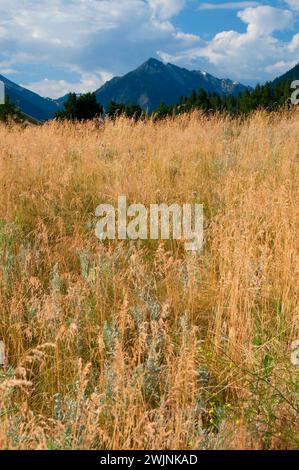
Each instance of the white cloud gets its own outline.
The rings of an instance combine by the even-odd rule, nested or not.
[[[155,15],[159,18],[163,20],[166,20],[171,18],[176,15],[181,11],[182,11],[186,3],[186,0],[149,0],[149,4],[153,11]]]
[[[112,75],[106,72],[99,72],[96,74],[81,72],[81,79],[77,82],[72,82],[64,80],[52,80],[46,78],[37,82],[22,84],[22,86],[35,92],[42,96],[52,98],[56,98],[61,97],[71,92],[80,93],[93,92],[101,86],[108,80],[112,79]]]
[[[291,28],[293,20],[299,10],[299,0],[285,0],[286,9],[281,9],[246,1],[214,3],[200,3],[202,9],[213,8],[239,8],[238,15],[247,31],[221,31],[209,41],[204,41],[198,36],[187,31],[182,31],[175,27],[172,18],[177,15],[186,7],[188,0],[38,0],[0,0],[0,72],[4,73],[30,70],[29,79],[21,79],[27,86],[43,95],[58,97],[71,90],[81,92],[96,88],[113,75],[119,75],[128,71],[138,65],[151,56],[158,54],[162,59],[194,68],[205,69],[216,75],[228,76],[240,81],[244,79],[263,79],[294,62],[299,56],[299,35],[295,34],[288,43],[276,38],[276,31]],[[196,2],[190,0],[190,4],[196,9]],[[51,75],[47,70],[49,63],[52,68]]]
[[[131,68],[138,65],[151,56],[161,47],[173,52],[189,45],[192,37],[176,29],[170,20],[184,8],[185,0],[38,0],[26,0],[0,0],[0,62],[10,60],[13,66],[20,68],[39,65],[40,70],[45,70],[49,65],[66,74],[77,65],[81,68],[77,73],[77,88],[81,89],[90,82],[84,78],[88,72],[96,76],[98,70],[105,71],[108,76],[127,72]],[[70,79],[56,73],[63,79],[46,82],[52,95],[63,93]],[[39,80],[29,82],[31,89],[43,91],[45,83],[39,75]],[[196,41],[195,35],[192,40]]]
[[[248,8],[238,13],[239,18],[244,22],[248,24],[248,35],[259,36],[265,36],[270,34],[276,30],[283,30],[292,26],[293,18],[293,14],[289,11],[276,8],[269,6],[259,6],[255,8]]]
[[[266,71],[272,74],[275,73],[276,75],[281,74],[282,74],[287,70],[289,70],[294,67],[297,63],[297,61],[296,60],[290,61],[285,61],[283,60],[271,65],[270,65],[265,68]]]
[[[296,10],[294,11],[299,11],[299,0],[285,0],[285,1],[291,9]]]
[[[292,40],[288,46],[288,49],[292,54],[293,52],[298,54],[299,50],[299,33],[298,33],[293,36]],[[297,64],[298,62],[298,56],[297,58]]]
[[[197,8],[200,10],[214,10],[233,9],[237,9],[239,10],[244,9],[250,7],[258,6],[260,2],[254,1],[240,1],[238,2],[234,2],[216,3],[218,4],[212,3],[203,3]]]
[[[16,70],[10,66],[12,66],[12,62],[11,60],[7,60],[5,61],[0,61],[0,72],[2,75],[9,74],[11,75],[16,73]]]
[[[250,7],[238,12],[238,16],[247,27],[245,32],[241,33],[233,30],[229,31],[223,31],[215,35],[213,39],[206,42],[204,46],[191,47],[172,55],[166,53],[168,60],[178,64],[183,63],[193,65],[201,61],[208,61],[210,71],[239,80],[262,80],[266,78],[272,78],[275,71],[286,71],[289,64],[297,63],[299,55],[299,35],[294,35],[292,40],[288,43],[278,39],[274,36],[275,31],[280,31],[293,28],[294,14],[289,10],[276,8],[265,5],[260,5],[256,7]],[[165,56],[165,51],[161,51],[161,57]]]
[[[199,41],[200,39],[200,37],[196,35],[192,34],[185,33],[181,32],[178,32],[174,34],[177,39],[183,39],[187,41],[193,42],[195,41]]]

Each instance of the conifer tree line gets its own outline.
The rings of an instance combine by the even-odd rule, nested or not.
[[[64,103],[64,108],[62,111],[58,111],[55,116],[59,120],[78,120],[80,121],[93,119],[99,117],[103,114],[103,109],[102,105],[97,102],[96,95],[95,93],[88,93],[77,96],[76,93],[70,93],[68,97]]]
[[[229,95],[222,95],[212,92],[207,92],[202,89],[196,91],[194,90],[189,97],[182,96],[177,104],[172,105],[168,105],[162,102],[158,108],[150,114],[144,112],[138,104],[130,104],[118,103],[111,101],[105,110],[97,101],[95,93],[88,93],[79,97],[74,94],[70,94],[64,105],[64,110],[56,113],[56,118],[60,119],[79,120],[91,119],[95,117],[105,117],[113,119],[123,116],[137,120],[149,117],[159,120],[168,117],[190,112],[197,109],[206,112],[224,112],[234,115],[247,115],[251,112],[261,108],[270,111],[274,111],[285,105],[289,102],[291,94],[291,81],[273,83],[268,82],[263,85],[258,85],[253,89],[248,88],[242,93],[237,96]]]
[[[88,93],[78,96],[74,93],[70,93],[64,104],[64,108],[62,111],[58,111],[55,116],[57,120],[76,120],[80,121],[92,119],[99,117],[107,117],[111,119],[115,119],[121,116],[124,116],[130,118],[139,119],[143,116],[145,116],[140,106],[133,104],[126,105],[124,104],[111,101],[104,112],[103,106],[97,102],[96,93]]]
[[[273,83],[268,82],[263,85],[258,85],[253,89],[247,89],[242,93],[237,96],[227,95],[220,95],[216,93],[209,93],[202,89],[197,92],[193,91],[189,97],[181,97],[180,102],[172,106],[161,103],[157,110],[153,113],[156,118],[164,118],[168,116],[176,115],[192,111],[198,109],[207,112],[225,112],[234,115],[246,115],[258,109],[265,109],[269,111],[276,111],[281,107],[290,103],[291,89],[291,81]]]
[[[143,111],[138,104],[128,104],[118,103],[111,101],[105,110],[99,102],[97,102],[96,93],[88,93],[78,96],[74,93],[70,93],[64,103],[63,110],[57,112],[55,118],[59,120],[66,120],[79,121],[88,120],[96,118],[108,118],[113,120],[121,116],[137,120],[141,119],[152,118],[157,120],[190,112],[194,110],[201,110],[206,113],[217,112],[224,112],[234,116],[243,115],[247,115],[251,112],[261,108],[270,111],[276,111],[281,107],[290,103],[291,89],[291,81],[282,81],[274,83],[268,82],[263,85],[258,85],[253,89],[247,89],[242,93],[237,96],[229,95],[222,95],[212,92],[207,92],[202,89],[196,91],[194,90],[189,97],[182,96],[177,104],[171,105],[167,105],[163,101],[155,111],[149,114]],[[7,121],[12,116],[17,116],[20,112],[7,96],[5,104],[0,106],[0,121]]]

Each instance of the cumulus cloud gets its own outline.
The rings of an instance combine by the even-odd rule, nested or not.
[[[24,67],[39,64],[41,70],[49,64],[67,72],[77,65],[81,69],[76,71],[76,82],[73,86],[81,90],[87,85],[86,74],[92,73],[96,84],[100,86],[99,69],[103,77],[124,73],[156,53],[159,48],[165,48],[171,52],[189,46],[192,37],[175,28],[170,20],[184,8],[185,0],[38,0],[29,0],[25,2],[21,0],[0,0],[0,62],[10,61],[13,67]],[[61,80],[40,80],[28,83],[31,89],[43,91],[48,84],[47,95],[51,96],[63,94],[68,83],[63,75]]]
[[[297,60],[287,61],[282,60],[278,62],[270,65],[265,68],[266,71],[272,74],[275,73],[276,75],[278,74],[282,74],[287,70],[291,69],[292,68],[297,64]]]
[[[299,11],[299,0],[285,0],[285,1],[289,6],[292,9],[296,11]]]
[[[42,96],[55,98],[64,96],[71,92],[80,93],[93,92],[101,86],[108,80],[110,80],[113,76],[109,73],[98,71],[98,73],[87,73],[83,71],[78,71],[80,76],[80,80],[76,82],[72,82],[64,80],[51,80],[46,78],[37,82],[29,83],[22,84],[23,87],[30,89],[35,92]]]
[[[164,20],[170,19],[171,18],[179,13],[184,7],[186,3],[186,0],[149,0],[149,4],[153,11],[155,15]]]
[[[246,31],[242,33],[233,30],[220,32],[203,46],[188,48],[174,55],[167,54],[167,59],[178,64],[183,63],[195,64],[199,59],[208,61],[211,71],[215,70],[224,75],[240,80],[248,79],[257,80],[267,78],[267,74],[271,78],[276,71],[285,72],[290,64],[294,65],[298,62],[299,52],[299,34],[294,35],[290,43],[282,41],[275,36],[275,32],[293,28],[294,13],[288,9],[275,8],[267,5],[260,5],[256,7],[250,7],[238,12],[237,15],[246,26]]]
[[[244,22],[248,24],[248,28],[247,30],[248,36],[265,36],[270,34],[276,30],[283,30],[290,27],[293,21],[293,14],[288,10],[284,10],[276,8],[269,6],[260,6],[253,8],[248,8],[238,13],[239,18]]]
[[[215,3],[201,3],[198,8],[200,10],[216,10],[235,9],[239,10],[244,9],[250,7],[258,6],[260,2],[252,1],[238,1],[240,2],[233,1],[235,2]]]
[[[295,34],[289,42],[281,40],[276,32],[292,28],[294,18],[298,18],[299,0],[284,0],[284,8],[276,8],[250,1],[211,3],[200,3],[203,9],[209,9],[213,5],[222,8],[238,9],[237,14],[246,31],[221,31],[209,40],[204,40],[192,31],[177,29],[173,20],[188,4],[188,0],[40,0],[0,0],[0,73],[15,73],[30,69],[27,79],[24,72],[21,81],[35,91],[45,96],[58,97],[70,90],[82,92],[97,88],[109,77],[125,73],[140,64],[149,57],[157,55],[164,60],[199,69],[205,69],[216,75],[228,76],[241,81],[245,79],[263,79],[295,62],[299,55],[299,35]],[[189,1],[199,18],[202,12],[194,1]],[[47,76],[49,65],[53,72]]]

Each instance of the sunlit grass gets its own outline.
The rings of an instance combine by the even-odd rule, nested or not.
[[[299,337],[299,117],[296,111],[270,115],[260,112],[243,122],[220,116],[208,119],[197,114],[157,123],[134,123],[124,119],[102,125],[50,123],[39,127],[0,126],[0,309],[0,339],[6,343],[7,366],[0,370],[0,449],[221,449],[225,448],[274,449],[298,448],[298,367],[291,363],[291,343]],[[113,241],[100,244],[94,232],[96,206],[104,202],[117,204],[118,195],[126,195],[129,203],[203,203],[205,212],[205,248],[201,256],[187,254],[179,242]]]

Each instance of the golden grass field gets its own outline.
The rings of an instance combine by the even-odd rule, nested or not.
[[[0,126],[0,309],[0,339],[6,343],[6,365],[0,369],[0,449],[298,449],[298,367],[291,362],[291,343],[299,338],[299,113],[295,110],[269,115],[261,111],[243,121],[221,116],[208,118],[199,114],[187,115],[161,122],[133,122],[123,119],[103,124],[61,124],[53,122],[40,126]],[[205,212],[205,246],[202,255],[186,253],[179,241],[107,241],[101,244],[94,233],[95,209],[101,202],[116,204],[119,195],[126,195],[130,203],[203,203]]]

